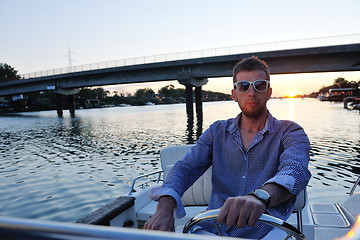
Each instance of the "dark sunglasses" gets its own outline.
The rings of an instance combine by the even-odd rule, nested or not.
[[[270,84],[270,81],[268,80],[257,80],[253,81],[239,81],[234,83],[234,89],[237,89],[239,92],[244,93],[248,91],[249,91],[250,88],[252,84],[254,88],[257,92],[265,92],[268,88]]]

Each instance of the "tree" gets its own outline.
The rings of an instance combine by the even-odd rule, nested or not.
[[[342,77],[338,77],[338,78],[334,80],[334,85],[337,85],[341,87],[341,85],[346,84],[350,83],[349,82],[343,78]]]
[[[135,94],[135,97],[139,99],[141,98],[142,99],[149,99],[153,98],[153,97],[155,93],[151,88],[146,88],[142,89],[138,89]]]
[[[96,93],[96,95],[98,99],[102,99],[106,98],[109,93],[109,91],[106,91],[102,88],[97,88],[95,89],[94,89]]]
[[[5,63],[0,63],[0,82],[2,82],[14,80],[20,79],[20,75],[18,75],[18,72],[14,68],[9,65]]]
[[[95,99],[96,97],[96,93],[89,88],[82,88],[79,93],[78,92],[79,97],[89,99]]]
[[[78,95],[82,98],[93,99],[105,99],[109,93],[109,91],[105,91],[102,87],[94,89],[86,88],[82,88],[79,93]]]
[[[165,86],[159,89],[158,92],[159,94],[164,96],[165,97],[184,97],[185,95],[185,89],[179,88],[175,89],[175,87],[171,84],[166,86]]]
[[[158,92],[160,94],[166,97],[174,97],[175,93],[175,89],[174,85],[170,84],[170,85],[165,86],[159,89]]]

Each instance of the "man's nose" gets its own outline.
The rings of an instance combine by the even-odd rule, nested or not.
[[[249,90],[248,93],[250,95],[255,95],[256,91],[257,92],[254,87],[255,86],[251,85]]]

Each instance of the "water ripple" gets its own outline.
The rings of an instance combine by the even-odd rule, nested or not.
[[[6,115],[1,115],[0,138],[0,177],[4,180],[0,182],[0,210],[2,215],[72,222],[103,205],[110,200],[128,192],[131,179],[137,175],[160,169],[159,152],[164,146],[193,143],[201,132],[217,119],[226,119],[234,116],[238,109],[236,104],[232,102],[204,103],[204,116],[202,125],[187,120],[184,104],[160,106],[77,110],[75,119],[65,115],[64,118],[57,118],[55,111]],[[344,110],[341,105],[317,102],[316,100],[298,100],[292,104],[288,101],[271,100],[268,105],[271,112],[280,119],[286,119],[290,116],[303,127],[309,136],[311,143],[311,160],[309,167],[313,175],[308,188],[309,196],[315,200],[324,201],[343,200],[356,179],[355,174],[360,174],[360,149],[359,145],[360,133],[358,113]]]

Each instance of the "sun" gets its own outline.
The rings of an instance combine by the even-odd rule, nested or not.
[[[292,98],[297,95],[296,94],[294,91],[290,91],[288,94],[289,97]]]
[[[299,90],[290,90],[287,95],[288,96],[291,98],[295,98],[294,97],[301,94],[301,91]]]

